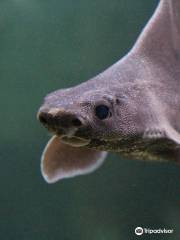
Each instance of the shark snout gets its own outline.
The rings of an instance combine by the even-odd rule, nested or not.
[[[48,129],[56,131],[59,131],[66,135],[69,135],[73,133],[80,128],[83,124],[83,119],[75,113],[56,108],[53,108],[48,110],[42,109],[40,109],[37,116],[40,122],[46,127],[48,127]]]

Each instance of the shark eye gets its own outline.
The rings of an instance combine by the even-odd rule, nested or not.
[[[96,107],[95,110],[95,114],[98,118],[102,120],[107,118],[110,114],[109,107],[108,107],[105,105],[100,105]]]

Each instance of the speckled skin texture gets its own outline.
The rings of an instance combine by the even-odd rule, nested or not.
[[[126,56],[99,75],[77,86],[67,89],[58,90],[48,95],[39,111],[49,111],[54,108],[59,109],[58,113],[60,117],[64,114],[68,113],[72,113],[82,119],[83,125],[76,130],[74,136],[90,140],[89,144],[85,147],[101,150],[119,152],[126,157],[136,159],[161,160],[166,160],[179,161],[180,137],[179,130],[180,132],[180,0],[161,0],[157,9],[130,52]],[[107,104],[111,112],[111,117],[103,120],[98,119],[94,113],[94,107],[100,104]],[[57,126],[48,125],[47,128],[51,131],[60,136],[65,133]]]

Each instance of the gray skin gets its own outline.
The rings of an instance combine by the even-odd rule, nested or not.
[[[102,163],[107,151],[117,152],[126,157],[136,159],[180,161],[180,67],[180,0],[161,0],[154,14],[143,31],[132,49],[126,56],[99,75],[77,86],[70,88],[56,91],[47,95],[38,113],[38,117],[45,127],[55,135],[48,144],[43,154],[41,162],[42,173],[47,182],[54,182],[61,179],[87,173],[93,171]],[[96,106],[104,105],[109,108],[109,115],[104,119],[99,119],[95,112]]]

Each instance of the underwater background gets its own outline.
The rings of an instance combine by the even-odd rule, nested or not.
[[[105,164],[98,170],[92,174],[64,180],[51,185],[46,184],[40,173],[40,158],[44,147],[50,137],[48,133],[39,123],[36,119],[36,113],[45,95],[54,90],[78,84],[96,75],[114,63],[129,51],[143,27],[152,14],[158,2],[157,0],[146,1],[142,0],[93,0],[0,0],[0,97],[1,110],[0,141],[0,159],[1,163],[0,174],[0,240],[7,240],[102,240],[165,239],[176,240],[180,239],[180,168],[173,163],[166,163],[126,160],[115,154],[109,154]],[[138,226],[149,228],[166,228],[175,230],[173,234],[149,235],[135,236],[134,229]]]

